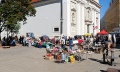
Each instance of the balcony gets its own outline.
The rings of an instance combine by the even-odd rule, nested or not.
[[[85,20],[85,24],[87,25],[91,25],[92,23],[92,21],[90,20]]]

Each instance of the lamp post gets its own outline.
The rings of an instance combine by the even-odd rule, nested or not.
[[[63,1],[61,0],[60,3],[60,12],[61,10],[60,15],[60,35],[62,35],[63,31]]]
[[[118,32],[120,32],[120,24],[117,26],[119,26],[118,29],[119,27]]]
[[[1,42],[1,18],[0,20],[0,44]],[[1,5],[1,0],[0,1],[0,7]]]
[[[93,37],[94,35],[94,22],[93,24]]]

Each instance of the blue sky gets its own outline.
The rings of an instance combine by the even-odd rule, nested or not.
[[[102,6],[100,10],[100,18],[102,18],[109,7],[109,4],[111,0],[99,0],[100,5]]]

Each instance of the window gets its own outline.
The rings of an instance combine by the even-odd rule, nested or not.
[[[53,29],[54,32],[59,32],[59,27],[56,27],[54,28]]]
[[[72,23],[74,23],[75,18],[75,14],[73,12],[72,14]]]

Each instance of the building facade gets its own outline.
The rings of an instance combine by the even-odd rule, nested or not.
[[[106,30],[105,23],[105,17],[103,16],[100,21],[100,32],[102,30]]]
[[[38,37],[42,35],[47,35],[52,37],[55,36],[60,36],[61,34],[63,35],[70,36],[79,35],[83,35],[87,33],[94,34],[94,35],[98,32],[100,31],[100,9],[99,0],[62,0],[62,2],[61,4],[61,0],[44,0],[39,1],[37,0],[37,2],[33,3],[37,12],[35,17],[29,17],[25,25],[21,24],[21,28],[19,34],[22,35],[26,35],[26,33],[30,32],[34,33],[35,36]],[[62,14],[62,19],[61,17]]]
[[[101,21],[104,22],[103,24],[105,28],[105,30],[107,30],[109,32],[115,32],[113,31],[117,32],[116,31],[118,32],[120,29],[120,0],[111,0],[110,5],[109,3],[109,8],[106,12],[104,16],[104,19]]]

